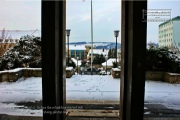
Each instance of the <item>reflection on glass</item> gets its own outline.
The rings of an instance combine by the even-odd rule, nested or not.
[[[42,82],[41,59],[41,1],[10,1],[2,0],[0,3],[1,8],[0,17],[1,15],[0,26],[2,27],[0,31],[0,94],[0,115],[5,114],[11,117],[12,115],[17,116],[34,116],[42,118]]]
[[[179,93],[180,85],[180,45],[179,47],[180,39],[179,41],[180,35],[177,31],[179,31],[180,25],[180,9],[178,6],[180,3],[180,1],[153,1],[149,0],[148,3],[148,8],[152,14],[154,9],[158,15],[150,16],[146,16],[152,20],[147,22],[147,45],[146,68],[145,100],[144,105],[144,117],[162,117],[164,118],[169,117],[174,118],[172,117],[180,118],[180,91]],[[161,4],[161,6],[158,5]]]

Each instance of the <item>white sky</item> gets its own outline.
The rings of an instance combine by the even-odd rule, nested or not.
[[[121,1],[119,0],[114,0],[110,2],[107,0],[93,0],[93,31],[94,35],[93,39],[95,42],[102,41],[108,41],[115,42],[114,34],[113,31],[117,29],[117,30],[121,30]],[[79,41],[86,41],[90,42],[91,40],[91,35],[90,37],[91,29],[91,11],[90,13],[91,7],[90,0],[85,0],[83,3],[82,0],[67,0],[67,18],[66,16],[67,22],[67,28],[71,30],[71,34],[70,39],[72,42]],[[148,3],[148,9],[171,9],[172,18],[177,16],[180,15],[180,1],[178,0],[171,0],[167,1],[159,0],[149,0]],[[158,25],[163,22],[148,22],[147,25],[147,42],[158,42]],[[120,42],[121,34],[118,38],[119,43]]]
[[[107,0],[93,0],[93,25],[94,41],[98,42],[101,41],[101,42],[108,41],[115,42],[114,34],[113,31],[116,30],[120,30],[120,24],[121,2],[116,0],[114,0],[110,2]],[[67,0],[67,18],[66,16],[67,22],[67,28],[71,29],[71,41],[86,41],[90,42],[91,40],[91,8],[91,4],[90,0],[86,0],[83,2],[80,0],[73,1],[71,0]],[[118,42],[120,39],[119,38],[118,36]]]
[[[0,27],[1,31],[4,27],[7,30],[32,30],[41,29],[41,4],[40,0],[23,0],[25,1],[19,0],[0,0],[0,9],[1,7],[0,16]]]
[[[40,0],[0,0],[0,9],[1,7],[0,16],[0,29],[13,30],[30,30],[41,29],[41,4]],[[111,0],[111,2],[108,0],[93,0],[93,25],[94,41],[97,42],[101,41],[102,42],[115,42],[113,30],[121,30],[121,4],[120,0]],[[90,35],[91,31],[91,19],[90,14],[91,16],[90,7],[90,0],[86,0],[82,2],[84,0],[67,0],[66,21],[66,27],[71,30],[70,42],[84,41],[89,42],[92,40]],[[180,15],[180,0],[171,0],[167,1],[157,0],[149,0],[148,5],[148,9],[172,9],[172,17]],[[147,41],[158,42],[158,26],[161,22],[148,22],[147,31]],[[118,38],[118,42],[120,42],[121,34]]]

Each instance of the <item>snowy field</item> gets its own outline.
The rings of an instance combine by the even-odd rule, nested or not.
[[[75,75],[70,78],[66,79],[66,83],[67,95],[66,93],[67,100],[95,100],[99,101],[112,100],[119,100],[120,84],[120,80],[118,79],[114,79],[110,76],[102,75]],[[17,108],[22,106],[17,106],[13,103],[16,102],[32,101],[31,102],[42,100],[42,78],[40,77],[32,77],[25,80],[24,79],[24,78],[19,79],[18,81],[14,83],[10,83],[4,82],[0,83],[0,114],[22,115],[41,116],[42,116],[42,110],[17,109]],[[147,80],[146,82],[145,91],[145,102],[148,103],[158,104],[162,104],[169,108],[178,109],[180,110],[180,84],[172,84],[154,81]]]

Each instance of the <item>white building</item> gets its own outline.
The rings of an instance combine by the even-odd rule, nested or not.
[[[108,56],[108,51],[110,50],[102,49],[93,49],[93,57],[95,57],[97,55],[101,55],[102,54],[104,56]],[[90,49],[87,55],[87,59],[89,59],[91,56],[91,49]]]
[[[101,64],[103,65],[101,66],[106,67],[106,63],[107,64],[107,68],[112,68],[113,66],[113,62],[117,62],[116,61],[116,58],[109,58],[109,59]],[[117,59],[118,62],[120,60],[118,59]]]
[[[159,25],[159,35],[158,38],[159,36],[158,40],[159,44],[160,47],[165,46],[171,48],[180,48],[180,31],[179,33],[180,29],[180,16],[176,16],[178,17],[173,18],[170,20],[163,23]]]
[[[81,66],[81,64],[82,60],[78,60],[74,58],[71,58],[71,60],[77,65],[75,66],[79,66],[77,67]]]
[[[84,45],[68,45],[70,46],[66,45],[66,52],[67,54],[65,55],[68,55],[68,46],[69,48],[69,57],[71,58],[75,58],[79,57],[80,60],[86,58],[86,49]]]

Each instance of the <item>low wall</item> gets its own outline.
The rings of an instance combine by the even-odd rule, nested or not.
[[[176,73],[172,73],[160,71],[146,71],[145,80],[146,80],[161,81],[171,83],[179,83],[180,85],[180,74]],[[113,78],[120,78],[121,71],[119,71],[111,69],[111,73]]]
[[[146,71],[146,80],[153,80],[166,82],[171,83],[180,83],[180,74],[176,73],[163,72],[159,71]]]
[[[145,79],[148,80],[162,81],[164,81],[164,78],[165,72],[159,71],[146,71]]]
[[[172,83],[179,83],[180,85],[180,74],[174,73],[165,73],[164,80],[165,82]]]
[[[94,69],[97,69],[102,67],[102,65],[98,64],[94,64],[92,65],[96,68]]]
[[[121,76],[121,70],[117,68],[112,68],[111,70],[111,74],[113,78],[120,78]]]
[[[42,69],[40,68],[17,68],[17,69],[2,71],[0,71],[0,82],[6,82],[4,81],[9,82],[14,82],[18,80],[19,78],[24,77],[42,77]]]
[[[73,67],[67,67],[66,70],[66,78],[71,78],[74,73]]]

